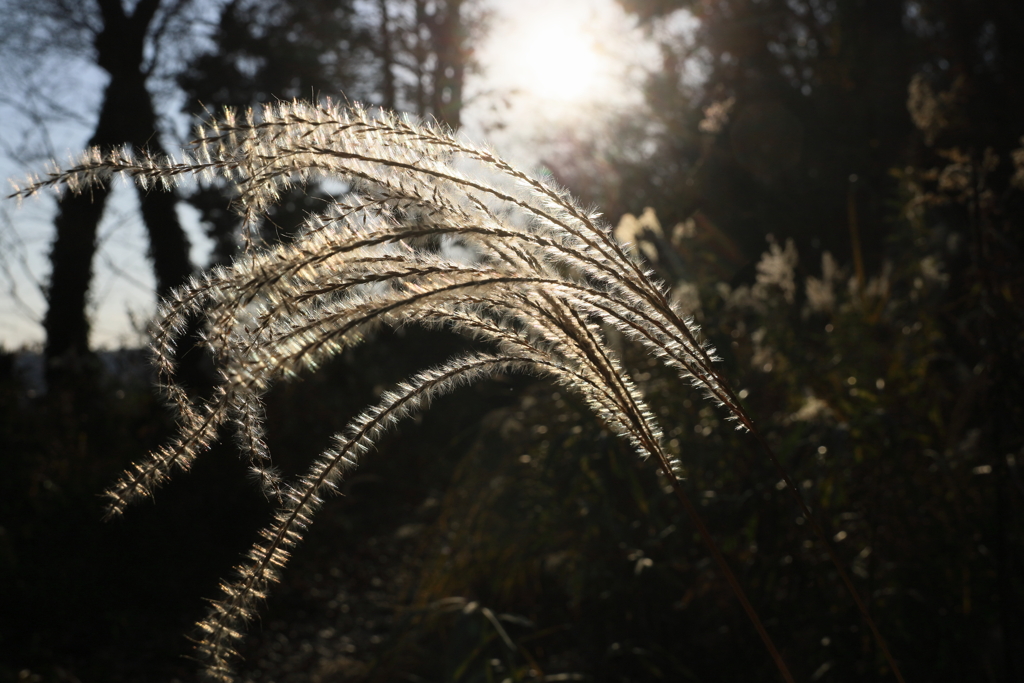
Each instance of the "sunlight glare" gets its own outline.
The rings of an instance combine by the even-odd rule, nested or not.
[[[602,68],[607,66],[599,53],[596,40],[585,32],[579,25],[561,21],[559,16],[540,17],[528,26],[519,65],[525,84],[525,89],[535,96],[547,100],[570,102],[595,98],[601,84]]]
[[[470,95],[463,128],[470,138],[484,138],[525,167],[540,163],[547,145],[555,136],[565,140],[567,131],[582,135],[587,130],[598,136],[608,118],[643,105],[642,86],[647,69],[657,69],[661,53],[632,17],[627,15],[617,0],[485,0],[494,11],[487,38],[477,54],[481,68],[469,87]]]
[[[514,5],[505,3],[500,21],[496,22],[484,61],[488,80],[540,105],[574,105],[595,102],[607,97],[609,91],[617,88],[622,67],[615,55],[615,41],[623,36],[613,26],[616,9],[613,3],[606,1],[596,3],[591,0],[517,0]]]

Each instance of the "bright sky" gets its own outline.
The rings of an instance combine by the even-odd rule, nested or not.
[[[657,56],[613,0],[487,0],[495,11],[488,41],[476,52],[483,70],[466,86],[472,100],[464,114],[465,134],[475,141],[487,141],[518,163],[530,165],[539,162],[538,140],[549,139],[559,126],[594,127],[604,114],[638,101],[633,66]],[[132,319],[143,321],[155,310],[151,269],[145,258],[146,238],[132,190],[121,186],[100,227],[101,247],[92,288],[93,346],[99,349],[138,344],[141,340],[133,330]],[[43,196],[22,203],[0,200],[0,346],[8,349],[41,344],[43,337],[40,322],[46,305],[40,287],[48,273],[47,253],[52,236],[53,198]],[[90,134],[90,120],[67,120],[53,127],[48,145],[60,160],[84,146]],[[104,78],[97,68],[85,65],[75,71],[80,93],[64,84],[57,89],[70,110],[98,99]],[[210,246],[188,207],[180,209],[193,244],[193,261],[205,264]],[[28,119],[0,101],[0,116],[9,132],[32,127]],[[24,177],[24,167],[0,153],[0,179]],[[19,141],[4,138],[0,130],[0,140],[8,149]]]
[[[535,146],[562,127],[597,127],[604,116],[640,101],[638,64],[650,64],[658,55],[614,0],[490,0],[495,12],[490,37],[478,52],[483,74],[470,87],[471,102],[466,113],[466,133],[475,140],[483,138],[519,163],[532,164],[540,160]],[[506,128],[496,131],[491,125],[500,120]]]

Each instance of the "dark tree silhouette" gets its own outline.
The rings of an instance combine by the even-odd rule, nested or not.
[[[678,35],[663,42],[663,67],[652,72],[645,88],[651,121],[624,120],[609,140],[592,144],[611,173],[595,178],[586,156],[555,167],[564,180],[614,216],[652,206],[667,225],[693,218],[699,239],[707,241],[715,225],[746,253],[713,275],[736,284],[750,282],[766,234],[796,240],[804,267],[812,270],[821,249],[837,255],[855,277],[851,287],[863,289],[867,278],[926,250],[945,270],[943,296],[931,311],[941,322],[942,376],[955,400],[945,448],[963,448],[967,434],[994,476],[978,507],[987,512],[972,521],[949,522],[941,532],[969,547],[982,540],[991,549],[991,635],[973,639],[962,630],[949,643],[947,661],[969,669],[984,637],[990,637],[995,680],[1018,681],[1024,668],[1022,557],[1020,542],[1021,489],[1011,476],[1023,445],[1024,318],[1019,303],[1024,287],[1024,206],[1011,178],[1020,166],[1024,111],[1024,4],[1007,0],[917,0],[905,3],[876,0],[619,0],[644,21],[655,22],[677,10],[688,10],[699,20],[692,35]],[[908,574],[933,606],[948,588],[914,557]],[[682,77],[695,60],[705,71],[701,83]],[[867,486],[868,494],[880,497],[893,484],[880,479]],[[916,220],[907,218],[908,196],[921,203]],[[691,262],[686,277],[700,280],[702,264]],[[914,622],[912,633],[928,633],[932,623]],[[898,459],[897,449],[886,449],[885,458]],[[961,611],[973,615],[969,598]],[[963,571],[955,560],[948,571]]]
[[[110,75],[91,145],[108,148],[126,144],[138,149],[164,154],[158,135],[157,116],[146,83],[152,67],[147,64],[146,47],[154,27],[161,0],[140,0],[129,15],[120,0],[95,0],[102,26],[93,36],[96,63]],[[109,188],[98,188],[86,195],[61,197],[55,222],[56,232],[50,256],[52,271],[48,289],[48,308],[44,318],[46,371],[48,381],[53,384],[74,375],[89,354],[86,302],[97,244],[97,230],[109,193]],[[183,283],[192,271],[188,241],[175,212],[177,198],[173,192],[153,189],[148,191],[139,190],[140,205],[150,244],[149,252],[156,278],[158,296],[163,297],[174,287]],[[180,11],[185,2],[177,2],[171,11]]]

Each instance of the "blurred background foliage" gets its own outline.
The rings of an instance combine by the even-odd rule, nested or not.
[[[591,139],[572,129],[555,131],[544,163],[556,179],[615,220],[617,233],[670,285],[723,356],[722,367],[829,535],[910,681],[1017,681],[1024,677],[1024,373],[1024,52],[1024,6],[1010,0],[621,0],[659,42],[662,60],[647,76],[644,105]],[[778,675],[699,539],[656,471],[617,441],[572,397],[527,377],[508,377],[449,396],[389,440],[322,513],[247,642],[242,674],[251,681],[775,681]],[[0,679],[35,681],[192,680],[186,633],[271,509],[245,481],[230,443],[217,447],[185,478],[115,524],[101,525],[98,494],[128,462],[161,442],[171,428],[152,394],[142,351],[106,352],[59,390],[43,391],[40,363],[24,352],[0,356],[0,433],[5,469],[0,488]],[[459,124],[462,84],[484,24],[480,7],[454,0],[361,3],[234,0],[221,8],[212,48],[193,56],[177,77],[189,103],[245,106],[283,97],[335,92]],[[687,468],[686,488],[799,681],[861,681],[892,677],[831,565],[751,438],[628,343],[612,338]],[[381,335],[305,381],[275,388],[268,401],[270,447],[286,474],[296,474],[358,410],[392,383],[468,344],[444,335],[409,329]],[[187,198],[201,210],[222,262],[237,250],[237,224],[215,187]],[[316,188],[267,218],[263,239],[286,239]],[[684,10],[697,20],[688,31],[669,30]]]

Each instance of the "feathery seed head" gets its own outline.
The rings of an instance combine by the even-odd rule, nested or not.
[[[670,301],[668,290],[624,250],[593,212],[583,210],[567,193],[511,166],[487,150],[463,143],[446,131],[377,110],[284,101],[239,114],[229,109],[197,129],[193,152],[176,159],[135,155],[130,149],[89,151],[67,167],[15,189],[20,198],[48,188],[78,192],[121,175],[140,183],[174,185],[193,179],[226,183],[236,191],[238,212],[250,226],[291,187],[330,178],[349,192],[309,218],[293,243],[268,245],[251,242],[232,266],[218,267],[173,292],[160,308],[151,344],[164,391],[178,418],[178,436],[127,471],[107,493],[111,515],[137,499],[148,497],[176,470],[186,470],[228,422],[264,493],[281,507],[200,627],[203,636],[198,648],[211,677],[230,681],[233,646],[324,500],[389,428],[460,386],[500,373],[521,372],[544,376],[572,391],[643,457],[653,456],[667,475],[681,476],[681,464],[664,453],[661,432],[642,395],[603,336],[603,325],[638,343],[748,425],[740,407],[713,369],[714,350],[703,341],[692,318],[684,318]],[[346,347],[360,343],[378,327],[412,324],[453,330],[489,344],[494,352],[463,356],[410,377],[351,422],[301,479],[285,484],[276,473],[264,437],[263,395],[272,384],[313,370]],[[206,401],[192,398],[174,380],[176,345],[193,314],[205,316],[205,343],[219,365],[220,385]]]

